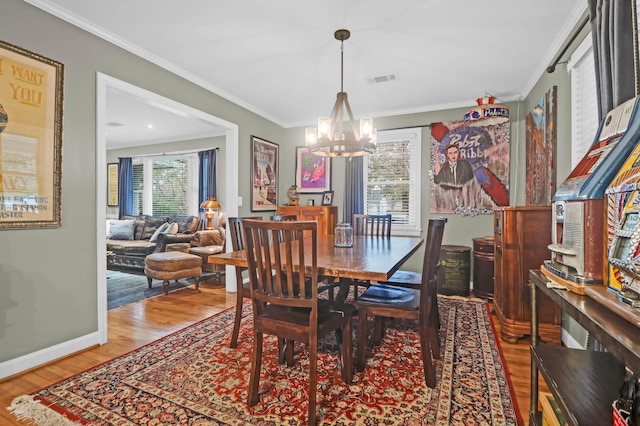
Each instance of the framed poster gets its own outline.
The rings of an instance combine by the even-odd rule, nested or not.
[[[251,211],[265,211],[276,210],[277,206],[278,170],[278,162],[279,146],[274,143],[252,135],[252,156],[251,179],[252,183],[251,200]]]
[[[64,64],[5,42],[0,40],[0,229],[48,228],[61,226],[61,185],[63,94]]]
[[[299,193],[322,193],[331,189],[331,180],[330,157],[315,156],[306,147],[296,147],[296,184]]]
[[[118,206],[119,202],[118,197],[118,187],[119,163],[108,163],[107,166],[107,206]]]

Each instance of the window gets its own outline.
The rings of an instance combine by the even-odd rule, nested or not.
[[[198,158],[195,154],[155,157],[143,157],[133,160],[133,176],[134,214],[144,214],[160,216],[181,215],[198,215],[197,196],[198,178],[197,174]]]
[[[392,235],[420,235],[420,188],[419,169],[421,154],[421,128],[397,130],[379,131],[376,152],[367,156],[365,160],[364,176],[365,188],[364,204],[366,214],[392,214]]]
[[[588,35],[572,55],[568,65],[571,78],[572,110],[572,119],[571,157],[572,169],[579,163],[593,143],[599,123],[597,109],[597,102],[595,69],[591,35]]]

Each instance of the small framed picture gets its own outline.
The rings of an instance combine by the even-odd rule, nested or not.
[[[119,167],[119,163],[107,163],[107,206],[118,206],[118,187]]]
[[[323,194],[322,202],[322,206],[328,206],[332,205],[332,203],[333,195],[334,191],[324,191]]]

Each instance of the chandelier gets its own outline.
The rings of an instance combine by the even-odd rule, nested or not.
[[[368,117],[360,119],[359,128],[356,124],[348,101],[347,94],[343,88],[343,71],[344,53],[343,44],[350,36],[350,32],[345,29],[339,29],[334,33],[334,37],[341,42],[341,87],[331,113],[331,117],[319,117],[317,128],[312,127],[305,130],[306,147],[316,156],[324,156],[335,157],[340,156],[349,157],[366,155],[374,152],[376,148],[376,138],[377,132],[373,125],[373,119]],[[346,127],[344,117],[346,111],[349,121]]]

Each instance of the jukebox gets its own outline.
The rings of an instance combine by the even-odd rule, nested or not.
[[[640,169],[640,142],[638,142],[633,151],[611,183],[606,192],[607,210],[607,220],[608,266],[608,287],[616,292],[618,299],[630,305],[639,306],[638,297],[640,293]]]
[[[549,278],[560,282],[574,292],[584,294],[584,286],[590,284],[603,284],[607,278],[607,254],[609,241],[605,237],[605,191],[640,139],[640,109],[638,105],[638,98],[633,98],[620,105],[608,113],[599,126],[594,142],[586,154],[558,189],[552,200],[552,242],[548,247],[551,252],[551,259],[544,262],[542,272]]]

